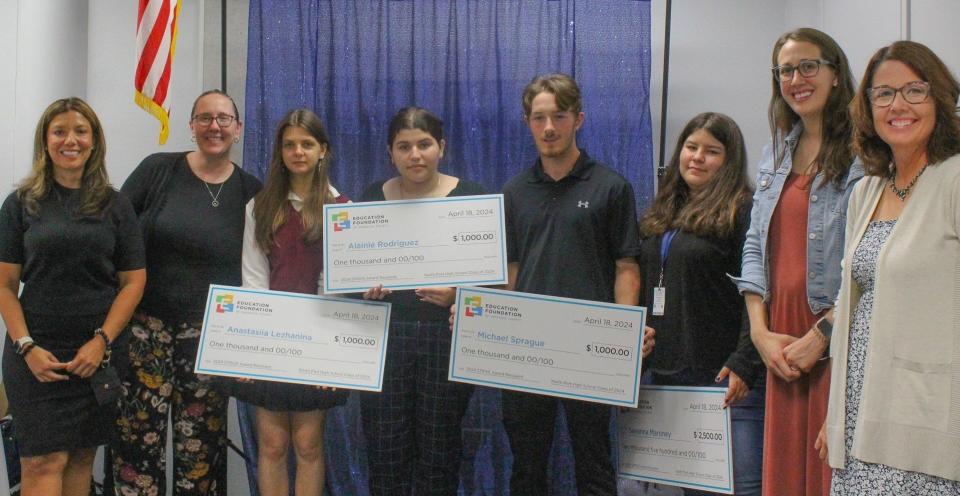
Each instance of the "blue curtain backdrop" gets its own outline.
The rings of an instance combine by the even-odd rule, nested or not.
[[[369,183],[396,175],[386,154],[387,124],[398,108],[415,104],[430,109],[444,120],[447,144],[442,171],[482,183],[492,192],[498,192],[507,179],[536,161],[536,149],[522,118],[521,95],[524,86],[536,75],[552,72],[571,73],[582,88],[586,121],[578,136],[578,145],[622,174],[636,188],[638,209],[644,209],[652,197],[655,182],[649,109],[650,1],[614,0],[251,0],[245,111],[244,168],[263,178],[268,167],[275,125],[288,110],[303,107],[314,110],[328,127],[334,155],[332,181],[338,189],[355,199]],[[498,392],[478,387],[466,421],[462,494],[507,494],[510,451],[500,425]],[[333,410],[328,421],[329,485],[334,495],[366,494],[365,463],[356,402],[352,398],[347,407]],[[556,494],[574,494],[569,456],[562,447],[555,451]],[[255,445],[247,442],[247,453],[255,453]]]

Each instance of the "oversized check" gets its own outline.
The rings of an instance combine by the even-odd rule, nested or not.
[[[210,285],[195,369],[196,373],[373,391],[381,390],[391,304],[383,302]]]
[[[458,288],[449,373],[450,380],[513,390],[631,407],[637,404],[638,378],[641,367],[642,341],[646,310],[639,307],[481,288]]]
[[[407,289],[432,286],[494,285],[507,283],[506,245],[504,231],[503,194],[444,198],[325,205],[323,230],[324,252],[324,293],[361,292],[379,284],[392,289]]]
[[[730,410],[722,407],[727,388],[666,386],[641,386],[639,408],[628,412],[620,412],[618,419],[619,441],[619,475],[633,479],[727,494],[734,494],[732,458]]]

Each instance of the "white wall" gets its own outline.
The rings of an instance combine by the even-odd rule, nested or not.
[[[87,1],[83,0],[72,2],[53,0],[37,0],[33,1],[21,1],[15,10],[17,19],[15,47],[14,116],[12,168],[6,170],[4,187],[23,177],[29,169],[32,159],[35,125],[46,106],[54,99],[50,95],[65,96],[84,96],[87,70],[86,57]],[[44,29],[36,29],[41,24]]]

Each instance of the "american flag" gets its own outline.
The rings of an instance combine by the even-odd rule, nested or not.
[[[135,103],[157,118],[161,124],[159,143],[164,144],[169,134],[169,124],[170,106],[168,98],[170,83],[171,68],[173,60],[180,7],[180,0],[139,0],[137,28],[137,64],[135,76]]]

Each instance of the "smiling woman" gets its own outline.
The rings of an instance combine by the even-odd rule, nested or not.
[[[33,170],[16,191],[9,195],[0,210],[0,309],[11,343],[3,347],[3,380],[7,391],[23,468],[22,493],[26,496],[71,494],[70,489],[89,488],[96,447],[108,441],[116,416],[116,400],[97,396],[92,385],[109,373],[101,365],[110,358],[109,349],[120,336],[142,295],[145,280],[143,243],[129,199],[110,188],[104,161],[106,144],[100,122],[93,110],[80,99],[70,98],[52,102],[36,127]]]
[[[196,447],[174,451],[175,486],[215,494],[226,489],[226,397],[213,388],[210,376],[199,376],[193,372],[206,294],[210,283],[239,286],[245,204],[260,190],[260,182],[228,159],[231,147],[239,141],[242,123],[232,98],[217,89],[200,94],[193,106],[189,124],[197,149],[190,152],[156,153],[145,158],[121,187],[130,196],[143,232],[149,281],[132,323],[134,331],[127,354],[132,367],[123,378],[126,387],[121,409],[119,440],[111,445],[116,492],[136,491],[145,483],[165,493],[164,444],[145,440],[165,437],[168,413],[172,412],[175,444]]]
[[[834,469],[832,495],[840,496],[869,493],[924,495],[960,494],[960,447],[953,426],[960,424],[960,406],[950,392],[960,374],[957,352],[960,348],[959,313],[956,296],[960,290],[960,274],[956,269],[960,254],[960,118],[955,113],[960,85],[938,56],[919,42],[899,41],[876,52],[869,62],[852,107],[855,125],[854,142],[869,175],[855,188],[850,201],[846,230],[848,243],[831,347],[833,364],[828,417],[818,443],[822,456],[828,455]]]
[[[851,124],[847,109],[854,92],[853,78],[845,54],[831,37],[815,29],[803,28],[783,34],[775,43],[772,55],[771,99],[768,112],[772,142],[764,151],[760,162],[750,226],[744,243],[741,276],[736,282],[747,304],[752,339],[767,369],[763,475],[764,495],[799,494],[817,495],[829,492],[830,470],[810,449],[825,416],[830,371],[820,359],[826,347],[828,328],[817,320],[830,314],[839,286],[845,210],[852,187],[863,174],[850,149]]]

